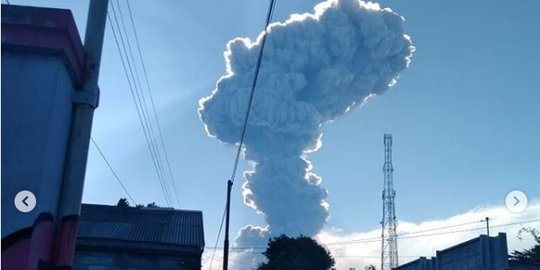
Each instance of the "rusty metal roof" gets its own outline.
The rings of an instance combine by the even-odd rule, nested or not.
[[[168,208],[149,208],[123,207],[89,204],[82,204],[78,232],[78,238],[86,238],[120,240],[169,244],[204,248],[204,243],[203,219],[201,211],[179,210]]]

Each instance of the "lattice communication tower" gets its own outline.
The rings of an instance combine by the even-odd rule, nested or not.
[[[384,146],[385,152],[383,169],[384,177],[384,187],[382,195],[383,205],[382,230],[381,239],[382,237],[381,262],[381,270],[390,270],[393,268],[398,266],[398,258],[397,235],[396,231],[397,227],[397,222],[395,212],[395,206],[394,202],[395,196],[395,192],[393,182],[392,148],[392,134],[384,134]]]

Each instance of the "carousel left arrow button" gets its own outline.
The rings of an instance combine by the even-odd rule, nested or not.
[[[35,195],[31,192],[27,190],[23,190],[18,193],[15,197],[14,202],[15,206],[20,212],[27,213],[31,211],[35,208],[36,204],[36,199]]]

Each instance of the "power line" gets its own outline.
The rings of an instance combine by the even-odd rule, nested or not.
[[[165,173],[161,159],[161,154],[155,136],[155,131],[147,107],[146,99],[143,90],[133,54],[123,16],[119,2],[117,2],[120,16],[120,20],[122,23],[122,29],[117,17],[114,3],[112,6],[115,19],[124,50],[125,57],[128,64],[130,74],[131,74],[135,91],[132,91],[132,96],[136,96],[134,102],[142,117],[140,117],[141,122],[149,150],[152,156],[152,160],[158,176],[166,201],[170,207],[173,203],[171,190],[165,176]],[[125,44],[124,42],[122,32],[123,28],[126,39]],[[175,196],[178,198],[177,193],[175,189]],[[126,43],[129,50],[129,55],[127,48],[126,50]],[[132,60],[130,62],[130,55]],[[133,70],[131,67],[133,64]]]
[[[126,38],[126,42],[129,53],[129,57],[131,57],[131,63],[133,67],[133,73],[135,76],[137,96],[143,113],[143,118],[147,126],[147,129],[149,133],[150,142],[154,151],[154,154],[156,157],[157,166],[160,172],[163,179],[165,185],[169,193],[169,198],[172,203],[172,197],[170,188],[166,180],[162,162],[161,159],[161,153],[156,141],[154,128],[149,114],[146,100],[140,78],[132,48],[127,29],[125,23],[121,6],[119,1],[116,1],[118,7],[118,11],[123,31]]]
[[[407,239],[418,238],[441,235],[452,234],[456,233],[465,232],[484,230],[486,227],[477,227],[473,228],[440,232],[426,234],[414,235],[418,232],[424,232],[441,230],[443,228],[448,228],[461,226],[470,224],[478,223],[482,221],[478,221],[474,222],[470,222],[454,225],[430,229],[397,235],[399,239]],[[381,239],[377,237],[373,237],[371,238],[364,238],[346,241],[327,242],[323,242],[319,243],[327,246],[338,245],[350,245],[360,243],[368,243],[377,242]],[[491,226],[491,228],[497,228],[518,225],[540,222],[540,219],[534,219],[532,220],[526,220],[502,224]],[[232,247],[231,250],[235,250],[238,252],[245,252],[249,250],[264,250],[268,247],[258,246],[246,246],[242,247]],[[211,248],[223,249],[223,247],[208,247]]]
[[[170,188],[165,178],[165,174],[161,160],[160,151],[155,138],[153,125],[148,112],[146,100],[141,84],[139,75],[133,54],[129,36],[125,24],[121,7],[119,1],[116,1],[118,7],[118,11],[122,27],[121,29],[115,16],[120,36],[123,45],[124,45],[123,40],[122,29],[123,29],[128,50],[124,47],[124,49],[130,72],[134,80],[135,92],[136,92],[138,101],[141,108],[143,119],[146,125],[146,129],[148,133],[148,138],[150,139],[150,143],[156,163],[158,172],[163,182],[163,186],[165,187],[169,201],[169,204],[172,205],[172,197]],[[115,12],[114,3],[112,5],[114,15],[116,14]],[[129,60],[131,56],[131,63]],[[129,50],[129,56],[127,53]],[[130,67],[133,66],[133,69]]]
[[[224,210],[222,217],[216,240],[216,241],[212,255],[209,266],[209,268],[207,269],[211,270],[211,269],[213,262],[214,258],[216,255],[217,247],[218,249],[217,245],[219,242],[220,237],[222,230],[225,218],[226,213]]]
[[[407,239],[414,238],[431,236],[435,236],[441,234],[451,234],[455,233],[473,231],[483,230],[486,228],[484,227],[475,227],[477,228],[465,229],[461,230],[451,231],[440,233],[425,234],[416,236],[409,236],[401,237],[401,239]],[[532,223],[536,222],[540,222],[540,218],[535,220],[523,221],[504,224],[494,225],[496,226],[491,226],[491,228],[495,228],[511,226],[516,225]]]
[[[258,56],[254,74],[254,78],[252,84],[249,97],[246,113],[244,120],[242,131],[234,163],[232,172],[231,181],[234,183],[242,147],[245,137],[249,118],[250,114],[255,91],[258,79],[260,67],[262,62],[263,53],[265,45],[268,32],[268,27],[272,19],[276,1],[275,0],[271,0],[264,30],[264,34],[261,41],[261,47]]]
[[[447,228],[457,227],[482,222],[480,221],[476,221],[474,222],[470,222],[424,230],[407,233],[398,236],[398,238],[404,239],[417,238],[449,234],[463,232],[476,231],[486,229],[483,227],[479,227],[467,229],[433,233],[429,234],[413,235],[419,232],[435,231]],[[254,246],[245,246],[243,247],[232,247],[231,250],[232,252],[243,253],[260,253],[264,251],[268,247]],[[320,243],[326,245],[348,245],[360,243],[368,243],[377,242],[381,239],[373,237],[373,238],[358,239],[350,241],[333,242],[327,243]],[[508,223],[491,226],[491,228],[496,228],[527,224],[530,223],[540,222],[540,219],[535,219],[531,220],[527,220]],[[333,256],[336,257],[342,257],[347,258],[347,257],[370,258],[379,258],[379,256]],[[216,249],[223,249],[224,247],[213,246],[215,247],[208,247],[214,249],[214,254]],[[411,257],[413,258],[422,256],[405,255],[399,257]],[[210,267],[215,256],[213,255],[211,260]]]
[[[478,221],[474,221],[463,223],[445,226],[428,229],[410,232],[402,233],[404,234],[399,234],[399,236],[409,235],[412,234],[416,234],[429,231],[433,231],[446,229],[451,228],[459,227],[467,225],[480,223],[484,221],[480,220]]]
[[[168,156],[167,149],[165,145],[161,129],[161,126],[157,114],[149,81],[146,68],[142,54],[141,48],[135,24],[132,13],[131,8],[129,1],[125,0],[128,8],[128,11],[137,47],[137,49],[141,63],[146,84],[150,99],[155,119],[162,148],[163,148],[164,155],[169,174],[173,185],[173,190],[177,200],[178,206],[180,206],[180,202],[176,188],[175,180],[172,172]]]
[[[154,168],[155,168],[161,188],[163,192],[165,201],[169,207],[172,205],[170,197],[168,190],[164,184],[164,180],[158,168],[156,159],[154,151],[152,145],[150,141],[146,123],[141,114],[141,112],[143,109],[141,104],[137,101],[137,97],[138,93],[133,89],[136,87],[135,80],[128,57],[127,52],[123,38],[121,34],[120,27],[116,14],[115,9],[113,4],[111,4],[112,10],[113,12],[114,22],[111,18],[110,13],[107,14],[109,24],[111,27],[114,39],[116,44],[123,68],[124,72],[131,94],[133,101],[135,105],[138,117],[140,121],[148,148],[150,152]],[[122,43],[122,48],[120,44],[114,25],[115,21],[117,26],[119,35]],[[125,53],[121,52],[123,47]],[[124,53],[126,58],[124,60]],[[128,73],[128,66],[130,71]],[[132,78],[134,79],[130,78],[130,73]]]
[[[433,229],[429,229],[410,233],[399,234],[397,237],[399,239],[404,239],[419,238],[423,237],[449,234],[472,231],[484,230],[486,227],[478,227],[467,229],[457,230],[442,232],[425,234],[415,235],[413,234],[418,234],[420,232],[425,232],[441,230],[441,229],[461,226],[469,224],[479,223],[483,221],[477,221],[475,222],[471,222],[455,225],[442,227]],[[368,238],[366,239],[360,239],[348,241],[330,243],[326,245],[343,245],[359,243],[364,243],[375,242],[379,240],[376,238]],[[540,221],[540,218],[535,220],[531,220],[502,224],[491,226],[491,228],[503,227],[515,225],[520,224],[524,224],[538,222]]]
[[[253,268],[253,264],[252,266],[249,262],[245,262],[237,260],[234,263],[237,268],[239,267],[243,267],[239,269],[245,269],[252,270]],[[223,257],[218,255],[215,256],[218,261],[223,261]],[[211,256],[209,255],[208,255],[206,256]],[[211,268],[208,269],[211,270]],[[250,251],[249,253],[251,253]]]
[[[225,221],[224,257],[223,262],[224,266],[223,269],[228,269],[229,236],[229,225],[230,203],[230,196],[232,187],[235,180],[236,172],[238,167],[241,151],[245,137],[255,91],[256,87],[264,49],[267,35],[268,27],[272,19],[275,6],[276,0],[270,0],[264,31],[265,32],[262,38],[256,66],[255,69],[253,82],[252,84],[245,116],[241,135],[236,154],[231,177],[227,183],[227,195],[224,218],[221,222],[218,234],[218,239]],[[213,261],[213,256],[210,263],[211,265]]]
[[[109,14],[108,12],[108,21],[111,22],[110,24],[113,34],[121,60],[125,75],[128,82],[129,87],[137,112],[138,117],[142,126],[146,142],[151,155],[152,161],[158,175],[158,179],[159,179],[162,190],[164,192],[165,200],[168,206],[171,205],[169,199],[168,201],[167,193],[163,185],[161,177],[157,167],[155,159],[152,148],[149,141],[148,137],[145,123],[141,115],[141,108],[139,108],[139,103],[137,103],[136,94],[133,88],[132,81],[129,75],[128,69],[125,62],[128,60],[125,59],[117,37],[115,29]]]
[[[121,40],[123,41],[122,34],[122,29],[126,37],[127,51],[124,47],[126,57],[134,83],[135,91],[139,105],[141,109],[143,119],[146,127],[146,131],[150,140],[151,149],[152,153],[155,157],[158,173],[161,180],[166,191],[169,202],[173,204],[172,193],[176,199],[177,205],[180,208],[180,202],[169,160],[157,114],[151,91],[147,73],[138,38],[129,2],[125,1],[128,7],[128,12],[138,53],[146,83],[148,93],[152,107],[151,112],[148,105],[137,67],[127,28],[125,22],[120,2],[116,1],[121,24],[121,29],[117,20],[117,24]],[[163,154],[168,170],[171,183],[173,187],[172,192],[167,179],[164,163],[161,159]],[[151,116],[152,112],[154,115],[153,119],[156,121],[157,133]],[[159,144],[155,133],[159,135],[161,145]],[[113,3],[113,16],[116,12]],[[129,60],[131,57],[131,63]],[[131,68],[133,65],[133,71]]]
[[[380,256],[360,255],[357,256],[353,255],[332,255],[332,257],[339,258],[367,258],[380,259]],[[430,257],[426,255],[400,255],[400,258],[411,258],[426,257]]]
[[[98,152],[105,162],[115,178],[121,186],[124,191],[125,191],[129,198],[136,207],[137,204],[135,200],[134,200],[132,196],[127,189],[122,181],[118,176],[105,156],[98,145],[92,137],[90,137],[91,140]]]
[[[479,220],[481,221],[475,221],[457,224],[446,226],[439,227],[410,232],[406,232],[401,234],[397,234],[398,238],[402,238],[407,235],[416,234],[425,232],[436,231],[451,228],[459,227],[467,225],[480,223],[483,221]],[[338,245],[350,243],[364,242],[368,241],[369,242],[373,242],[380,241],[380,237],[369,237],[371,238],[356,239],[347,241],[343,241],[326,243],[326,245]]]

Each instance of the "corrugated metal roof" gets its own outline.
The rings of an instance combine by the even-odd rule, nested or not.
[[[88,204],[82,204],[78,232],[78,238],[110,239],[160,243],[188,246],[204,247],[204,237],[202,211],[196,211],[178,210],[163,208],[127,208],[112,206]]]

